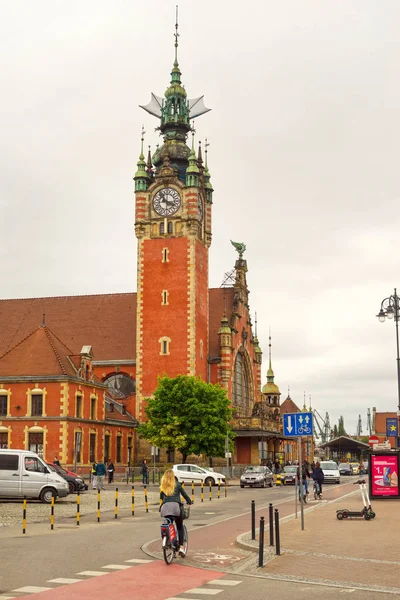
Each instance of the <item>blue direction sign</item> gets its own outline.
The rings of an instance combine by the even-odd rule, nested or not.
[[[311,412],[299,412],[301,413],[285,414],[283,416],[283,435],[288,437],[313,436],[313,416]]]

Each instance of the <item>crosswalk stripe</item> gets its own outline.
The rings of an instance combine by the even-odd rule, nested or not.
[[[109,565],[103,566],[102,569],[119,570],[123,570],[131,568],[129,565],[121,565],[115,564],[111,564]]]
[[[231,580],[215,579],[217,580],[208,581],[207,584],[217,585],[228,586],[235,586],[243,582],[235,580]]]
[[[13,600],[17,597],[7,596],[1,596],[0,594],[0,600]]]
[[[178,597],[180,598],[174,597],[170,597],[172,598],[168,598],[165,600],[201,600],[199,599],[193,598],[193,597],[189,599],[190,598]]]
[[[84,581],[83,579],[63,578],[57,578],[55,579],[49,580],[46,582],[51,583],[68,584],[72,584]],[[0,599],[1,600],[1,596]]]
[[[99,576],[107,574],[106,572],[102,571],[85,571],[77,573],[77,575],[93,576]]]
[[[26,586],[24,587],[12,590],[13,592],[28,593],[37,593],[47,591],[55,588],[46,587],[32,586]]]
[[[149,563],[154,562],[153,560],[137,559],[129,559],[131,560],[127,560],[124,562],[130,563],[145,564]]]
[[[215,595],[220,593],[224,590],[213,589],[193,588],[193,589],[185,591],[186,594],[193,594],[191,593],[202,595]]]

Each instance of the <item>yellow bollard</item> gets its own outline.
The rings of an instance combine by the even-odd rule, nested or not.
[[[115,519],[119,518],[118,517],[118,495],[119,497],[118,486],[116,489],[115,506]]]
[[[144,493],[145,501],[146,513],[148,513],[148,505],[147,488],[145,484],[144,486]]]
[[[192,504],[194,503],[194,482],[192,479],[191,489],[192,487],[192,492],[191,496]]]
[[[134,502],[134,485],[132,485],[132,501],[131,505],[132,515],[133,517],[135,513]]]
[[[54,495],[52,496],[51,505],[51,516],[50,520],[51,526],[51,530],[54,530]]]
[[[25,534],[26,534],[26,517],[27,501],[25,496],[24,495],[23,506],[23,517],[22,528],[23,526],[22,533]]]
[[[76,505],[76,525],[79,526],[80,524],[80,493],[78,490],[77,494]]]
[[[212,484],[210,481],[209,486],[209,499],[211,502],[212,498]]]
[[[218,479],[218,486],[217,499],[220,499],[220,479]]]
[[[204,498],[204,484],[202,480],[201,482],[201,502],[203,502]]]
[[[97,522],[100,522],[100,518],[101,502],[101,495],[100,490],[98,490],[97,499]]]

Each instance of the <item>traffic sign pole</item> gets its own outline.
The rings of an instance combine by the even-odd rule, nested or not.
[[[301,529],[304,530],[304,502],[303,493],[302,470],[302,454],[301,439],[299,436],[298,440],[298,444],[299,466],[299,479],[300,501],[301,523]]]

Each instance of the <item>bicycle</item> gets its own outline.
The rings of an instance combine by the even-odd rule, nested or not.
[[[319,499],[317,500],[321,499],[321,490],[320,485],[318,481],[314,480],[313,486],[314,498],[315,500]]]
[[[161,532],[163,555],[166,564],[168,565],[172,563],[179,549],[179,537],[174,517],[164,517],[164,521],[161,525]],[[184,538],[182,546],[186,556],[188,548],[188,533],[185,524],[183,523]],[[182,516],[184,520],[190,517],[190,505],[181,505],[182,512]]]

